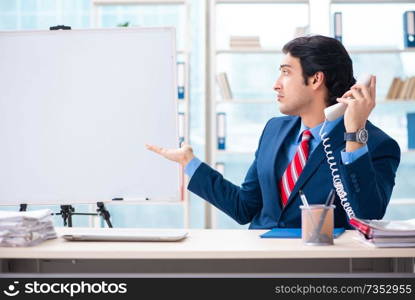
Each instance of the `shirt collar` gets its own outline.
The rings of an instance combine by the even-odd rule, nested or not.
[[[309,128],[303,124],[302,120],[301,122],[301,126],[299,132],[298,132],[296,140],[298,144],[301,140],[302,134],[304,130],[310,130],[312,136],[314,140],[320,142],[321,138],[319,134],[321,128],[324,122],[321,123],[312,128]],[[343,116],[340,117],[332,121],[326,121],[325,130],[324,130],[328,135],[334,127],[341,121],[343,120]]]

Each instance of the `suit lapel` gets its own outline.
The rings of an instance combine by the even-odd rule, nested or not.
[[[320,142],[316,149],[312,152],[290,195],[288,202],[286,206],[290,205],[292,199],[304,185],[308,180],[316,171],[319,165],[322,163],[326,156],[325,155],[323,144],[324,143]],[[345,130],[344,124],[343,120],[336,125],[327,137],[330,139],[326,142],[332,146],[328,150],[332,151],[336,150],[344,144],[343,134]]]
[[[277,184],[279,179],[276,175],[276,168],[275,168],[278,155],[281,149],[283,143],[292,130],[300,121],[300,117],[296,117],[292,119],[287,119],[283,121],[281,125],[279,131],[277,128],[271,143],[272,147],[272,164],[273,168],[272,177],[273,177],[271,182],[276,183],[273,185],[276,191],[277,197],[278,206],[281,210],[281,206],[280,193]]]

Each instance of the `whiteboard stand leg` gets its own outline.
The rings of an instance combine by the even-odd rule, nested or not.
[[[98,210],[97,208],[97,213],[75,213],[75,209],[73,206],[69,205],[61,205],[61,211],[60,213],[56,213],[56,215],[62,215],[64,226],[72,227],[72,216],[75,215],[96,216],[102,216],[109,228],[113,227],[111,222],[110,219],[110,215],[109,211],[105,208],[105,206],[103,202],[97,202]]]
[[[61,205],[61,212],[57,214],[59,214],[62,215],[64,226],[68,225],[68,227],[72,227],[72,216],[75,210],[71,205]]]
[[[103,217],[103,218],[107,224],[109,228],[111,228],[113,227],[111,222],[110,219],[110,215],[109,211],[105,208],[105,206],[103,202],[97,202],[97,211],[98,215]]]
[[[27,204],[20,204],[20,208],[19,211],[22,212],[27,210]]]

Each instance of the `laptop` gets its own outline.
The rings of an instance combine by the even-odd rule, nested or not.
[[[169,242],[180,241],[186,238],[189,233],[183,230],[163,229],[147,229],[125,228],[96,228],[80,229],[72,228],[61,235],[63,238],[69,241],[120,241],[143,242]]]

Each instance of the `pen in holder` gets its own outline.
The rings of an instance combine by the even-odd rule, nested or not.
[[[309,205],[306,197],[302,191],[303,190],[299,190],[300,199],[301,199],[304,208],[309,208]],[[308,216],[311,223],[313,227],[316,227],[316,225],[314,221],[314,219],[311,214],[311,211],[307,211]]]
[[[335,206],[331,204],[334,202],[335,194],[333,189],[327,198],[325,205],[308,205],[308,203],[302,203],[307,205],[300,206],[302,213],[302,238],[303,242],[307,245],[333,245],[334,214],[334,210]]]

